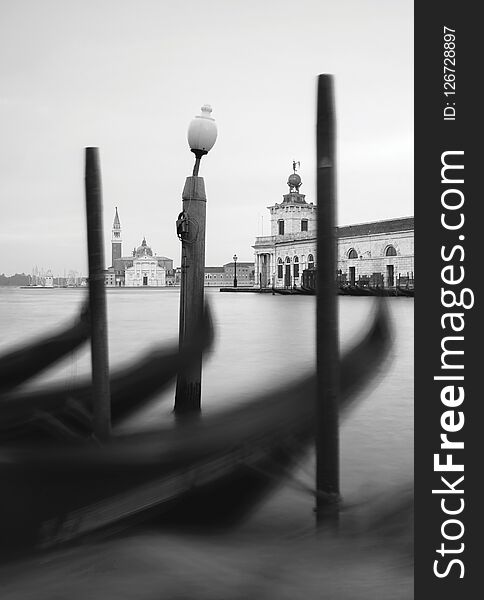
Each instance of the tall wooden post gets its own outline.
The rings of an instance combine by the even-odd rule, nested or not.
[[[93,391],[93,406],[94,434],[101,441],[108,440],[110,433],[111,423],[110,391],[108,349],[107,318],[104,264],[104,253],[101,180],[98,148],[90,147],[85,150],[85,185],[88,251],[89,281],[89,297],[91,317],[91,352]]]
[[[317,379],[318,385],[317,408],[316,461],[316,485],[318,492],[316,507],[317,523],[325,521],[337,523],[340,497],[339,476],[339,425],[338,420],[339,368],[338,315],[336,280],[336,238],[335,223],[336,201],[335,178],[335,127],[333,77],[329,75],[320,75],[318,81],[317,134]]]
[[[179,337],[181,349],[186,342],[192,340],[203,317],[204,305],[205,236],[206,208],[206,198],[203,178],[195,175],[187,178],[183,192],[183,212],[187,222],[187,230],[182,239]],[[200,413],[201,408],[201,387],[202,353],[197,360],[192,361],[191,365],[178,373],[174,408],[176,415]],[[198,174],[198,168],[193,172]]]

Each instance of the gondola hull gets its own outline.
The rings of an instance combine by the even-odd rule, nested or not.
[[[210,515],[232,521],[255,507],[257,503],[305,453],[313,437],[314,415],[317,393],[315,375],[308,374],[289,385],[261,396],[224,414],[177,423],[156,430],[117,437],[104,446],[19,445],[0,448],[0,474],[3,486],[0,502],[0,527],[7,544],[0,547],[4,558],[59,545],[89,534],[117,530],[124,527],[133,520],[147,518],[155,512],[186,521],[197,518],[207,521]],[[347,409],[355,397],[355,392],[365,384],[386,353],[389,343],[388,319],[382,305],[372,327],[363,340],[344,356],[341,362],[341,410]]]
[[[89,378],[67,389],[65,385],[55,384],[31,391],[19,392],[12,391],[6,394],[0,394],[0,442],[11,440],[35,441],[56,440],[72,443],[90,439],[92,435],[92,383]],[[110,379],[111,403],[111,419],[113,426],[117,425],[141,408],[173,380],[179,369],[188,365],[204,351],[208,349],[213,341],[213,326],[208,307],[202,322],[193,340],[185,345],[180,351],[177,343],[152,349],[138,360],[130,365],[112,373]]]

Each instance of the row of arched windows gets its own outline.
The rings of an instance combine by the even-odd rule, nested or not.
[[[397,253],[395,247],[391,245],[390,245],[386,247],[385,252],[385,256],[397,256]],[[353,248],[351,248],[347,253],[347,258],[350,259],[357,259],[358,255],[357,251]]]
[[[279,279],[282,279],[284,275],[284,265],[286,265],[286,269],[290,269],[291,262],[293,265],[293,269],[292,276],[295,278],[299,277],[300,273],[299,272],[300,262],[303,263],[305,262],[305,258],[303,254],[300,261],[298,256],[294,256],[291,260],[291,257],[287,256],[283,262],[282,258],[278,258],[277,271],[277,275]],[[307,269],[314,269],[314,258],[313,254],[309,254],[307,258]]]
[[[291,257],[287,256],[283,262],[282,257],[278,259],[278,263],[284,263],[282,262],[288,263],[292,263],[290,262],[298,263],[300,262],[298,256],[294,256],[292,260]],[[314,265],[314,256],[310,253],[307,258],[308,264],[311,263]],[[304,262],[305,258],[303,254],[301,257],[301,262]]]

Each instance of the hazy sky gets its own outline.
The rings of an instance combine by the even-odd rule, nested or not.
[[[0,273],[30,272],[34,264],[59,274],[70,269],[87,272],[83,175],[85,146],[99,146],[102,164],[106,261],[110,265],[110,237],[115,205],[119,208],[125,256],[146,237],[153,250],[179,264],[180,248],[175,229],[185,177],[191,174],[193,159],[186,141],[187,124],[205,102],[212,105],[219,132],[217,143],[201,165],[208,198],[206,264],[217,265],[230,261],[235,251],[241,260],[252,260],[255,235],[269,234],[269,214],[266,207],[282,200],[293,159],[301,161],[302,192],[308,201],[315,201],[315,120],[316,78],[319,73],[335,74],[338,138],[338,223],[344,224],[413,214],[413,2],[409,0],[208,0],[171,2],[151,0],[0,0]]]

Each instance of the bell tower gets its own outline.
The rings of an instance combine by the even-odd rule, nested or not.
[[[112,237],[111,241],[112,247],[112,265],[114,268],[114,260],[122,257],[122,250],[121,227],[117,207],[116,207],[115,211],[115,215],[112,230]]]

